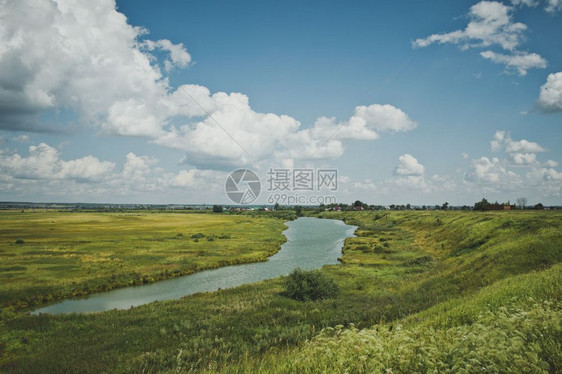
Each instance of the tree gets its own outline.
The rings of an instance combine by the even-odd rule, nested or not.
[[[303,216],[302,215],[302,207],[300,206],[295,206],[295,212],[297,217]]]
[[[274,211],[275,209],[276,211],[280,209],[280,207],[279,203],[275,203],[274,207]]]
[[[474,210],[479,210],[484,211],[490,204],[484,197],[481,201],[474,204]]]
[[[444,210],[448,210],[449,204],[450,203],[446,202],[442,205],[441,209]]]
[[[543,210],[544,208],[543,204],[541,203],[539,203],[535,205],[534,208],[534,209],[539,210]]]
[[[527,203],[527,198],[523,197],[519,197],[521,198],[517,198],[516,203],[517,207],[520,209],[524,209],[524,208]]]
[[[214,213],[222,213],[223,211],[223,207],[220,205],[213,205],[213,209],[212,207]]]

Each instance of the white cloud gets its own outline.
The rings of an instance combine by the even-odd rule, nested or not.
[[[491,1],[481,1],[471,7],[469,13],[470,21],[465,29],[443,34],[434,34],[426,38],[417,39],[414,43],[414,47],[425,47],[431,44],[436,43],[442,44],[446,43],[461,44],[463,48],[478,47],[486,47],[498,44],[504,49],[512,51],[519,45],[522,39],[522,33],[527,29],[526,25],[519,23],[514,23],[511,18],[510,12],[511,8],[499,2]]]
[[[79,181],[99,181],[108,176],[115,166],[113,162],[102,161],[92,156],[88,156],[78,159],[66,161],[60,158],[60,152],[56,149],[44,143],[38,145],[29,147],[29,154],[26,158],[16,154],[8,155],[0,154],[0,172],[16,179],[32,179],[36,180],[63,179],[71,179]]]
[[[517,179],[517,175],[513,172],[506,169],[502,164],[498,158],[492,158],[491,160],[486,157],[482,157],[476,160],[473,160],[471,165],[465,175],[465,180],[475,183],[494,184],[500,184],[507,186]]]
[[[402,175],[419,176],[424,174],[425,169],[423,165],[418,162],[418,160],[409,154],[404,154],[399,157],[399,162],[397,166],[394,171],[394,175]]]
[[[531,142],[524,139],[515,142],[508,132],[497,130],[491,143],[491,147],[493,152],[505,151],[506,155],[505,159],[483,157],[473,160],[464,177],[469,187],[473,189],[478,187],[482,188],[482,192],[502,193],[517,190],[521,193],[540,193],[544,196],[558,196],[562,190],[561,174],[553,168],[559,164],[551,159],[541,164],[536,154],[548,151],[536,142]],[[524,166],[525,174],[517,173],[513,170],[521,170]]]
[[[493,52],[488,50],[480,53],[483,58],[488,59],[496,63],[500,63],[504,64],[509,68],[516,69],[521,76],[527,75],[527,70],[533,68],[546,68],[547,64],[547,61],[539,55],[535,53],[519,52],[512,55],[507,55]]]
[[[479,53],[482,57],[497,63],[505,64],[508,69],[516,69],[520,75],[526,75],[528,68],[545,68],[548,62],[542,57],[535,53],[516,51],[523,39],[523,34],[527,28],[525,24],[513,21],[511,14],[513,8],[496,1],[481,1],[470,8],[469,15],[470,21],[465,29],[443,34],[435,34],[415,40],[412,46],[419,48],[428,46],[434,43],[442,44],[449,43],[461,45],[462,50],[477,47],[487,47],[498,46],[510,52],[510,54],[501,54],[489,50]],[[531,5],[533,0],[515,0],[513,5]]]
[[[156,159],[145,156],[138,156],[131,152],[126,155],[126,160],[124,164],[122,169],[121,174],[124,179],[135,183],[144,182],[147,175],[151,173],[152,170],[159,161]]]
[[[506,152],[510,153],[523,152],[529,153],[532,152],[545,152],[546,150],[536,142],[531,142],[524,139],[518,141],[514,141],[508,138],[508,140],[506,143]]]
[[[545,10],[548,12],[552,13],[558,11],[562,9],[562,0],[547,0]]]
[[[537,155],[534,153],[514,153],[509,155],[509,157],[513,164],[518,165],[536,165],[540,164],[537,160]]]
[[[30,141],[29,135],[23,134],[14,138],[15,141],[19,143],[26,143]]]
[[[164,39],[156,41],[145,40],[143,44],[150,51],[154,51],[152,50],[158,49],[169,52],[171,56],[164,61],[165,66],[165,70],[168,72],[172,70],[176,66],[183,68],[187,67],[191,61],[191,56],[184,47],[182,43],[176,44],[171,43],[168,39]]]
[[[194,169],[190,169],[192,170],[183,170],[178,173],[172,180],[172,185],[176,187],[190,187],[194,185],[195,174],[196,170]]]
[[[547,80],[545,84],[541,86],[539,98],[538,103],[540,109],[546,112],[558,112],[562,111],[562,72],[556,72],[548,75]]]
[[[546,152],[546,149],[541,146],[535,142],[528,141],[524,139],[517,141],[512,140],[509,133],[505,131],[499,130],[495,132],[494,138],[491,142],[491,149],[495,152],[505,149],[506,152],[511,154],[514,153],[535,153]]]
[[[175,106],[173,110],[204,117],[201,121],[177,127],[173,126],[154,140],[156,144],[183,150],[187,153],[186,161],[191,164],[208,166],[217,165],[240,165],[258,163],[273,156],[280,160],[293,159],[333,159],[341,156],[344,150],[342,140],[354,139],[363,140],[374,140],[380,137],[379,133],[387,132],[391,133],[409,131],[418,126],[403,111],[391,105],[376,104],[357,107],[353,116],[346,122],[337,122],[335,118],[319,117],[312,128],[301,129],[301,123],[290,116],[256,112],[250,107],[248,96],[238,93],[227,94],[220,92],[211,95],[210,91],[200,86],[186,86],[182,94],[179,90],[174,94],[178,99],[184,95],[197,98],[198,102],[204,103],[205,113],[200,108],[182,105],[180,99],[174,101]]]
[[[494,134],[494,138],[491,142],[491,147],[492,151],[496,152],[500,150],[501,150],[503,141],[506,137],[506,132],[501,130],[499,130]]]
[[[544,180],[551,181],[562,181],[562,173],[555,170],[551,168],[548,169],[544,168],[540,168],[542,169],[538,169],[538,171]]]
[[[120,170],[115,171],[115,163],[99,160],[91,155],[71,160],[64,160],[58,150],[44,143],[29,148],[29,154],[25,156],[15,153],[11,154],[4,150],[0,150],[0,190],[4,191],[5,196],[19,196],[34,196],[34,200],[62,199],[69,202],[72,198],[95,200],[103,202],[135,200],[135,196],[142,195],[144,202],[151,198],[153,202],[175,201],[179,198],[194,202],[198,199],[191,197],[195,194],[206,196],[220,196],[226,173],[216,171],[192,169],[181,170],[177,173],[168,172],[157,166],[158,160],[151,157],[128,153]],[[190,191],[187,196],[184,191]]]
[[[562,0],[544,0],[544,10],[550,13],[553,13],[562,9]],[[524,6],[535,7],[539,5],[540,1],[538,0],[511,0],[511,3],[516,6]]]
[[[534,7],[538,5],[538,0],[511,0],[511,3],[516,6],[525,6]]]
[[[186,161],[192,165],[219,168],[229,165],[257,164],[271,157],[285,163],[292,159],[332,159],[341,156],[344,150],[342,140],[351,139],[375,140],[383,132],[409,131],[417,126],[403,111],[391,105],[357,106],[355,115],[346,123],[338,123],[333,119],[320,118],[313,128],[303,129],[299,121],[287,115],[255,112],[250,106],[248,97],[240,93],[211,92],[207,87],[186,84],[173,89],[162,72],[189,66],[192,58],[183,45],[164,39],[154,41],[146,38],[148,31],[128,24],[126,17],[115,9],[115,1],[75,2],[71,6],[62,0],[22,0],[8,3],[0,14],[0,69],[3,73],[0,79],[0,128],[39,131],[35,123],[41,123],[35,115],[68,109],[86,123],[110,135],[143,137],[159,145],[186,151]],[[165,54],[162,70],[158,56]],[[330,140],[331,131],[340,129]],[[25,17],[13,16],[26,13]]]
[[[562,190],[562,172],[559,172],[552,168],[534,168],[529,171],[526,176],[536,187],[543,187],[548,186],[550,191],[558,191]]]
[[[62,1],[23,0],[4,4],[0,17],[0,69],[3,73],[0,82],[0,122],[5,129],[39,129],[31,124],[34,115],[56,108],[71,108],[79,117],[103,127],[106,131],[126,135],[155,135],[166,122],[161,101],[167,98],[169,88],[152,56],[146,51],[139,39],[146,31],[128,24],[125,16],[115,10],[115,2],[111,0],[101,0],[94,3],[83,1],[69,3]],[[161,39],[156,44],[162,49],[169,51],[171,63],[182,67],[191,59],[183,47]]]

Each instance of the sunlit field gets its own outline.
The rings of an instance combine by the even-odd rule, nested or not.
[[[314,214],[327,218],[338,218],[359,227],[356,238],[346,239],[341,265],[325,266],[321,271],[341,288],[337,298],[303,302],[287,298],[281,278],[212,293],[199,294],[172,301],[157,302],[129,310],[80,315],[32,316],[16,311],[5,313],[1,328],[3,370],[17,372],[280,372],[411,372],[479,372],[485,369],[492,372],[520,371],[553,373],[562,371],[562,306],[562,214],[558,212],[325,212]],[[1,231],[6,243],[2,255],[10,254],[7,266],[26,267],[12,284],[4,280],[16,271],[2,271],[2,287],[11,287],[6,299],[25,303],[43,278],[44,290],[71,289],[72,283],[91,282],[86,266],[108,275],[157,274],[179,258],[214,267],[218,260],[201,252],[217,250],[216,243],[232,245],[229,261],[246,258],[254,251],[236,246],[237,240],[264,243],[254,260],[276,251],[281,241],[282,220],[244,216],[160,214],[132,217],[115,214],[99,214],[31,213],[24,219],[5,213],[3,219],[20,230],[14,235]],[[24,252],[40,250],[40,242],[54,252],[63,250],[81,252],[79,270],[62,274],[60,284],[52,280],[45,269],[34,275],[32,269],[61,265],[74,256],[32,255]],[[72,237],[66,247],[48,238],[49,225],[76,225],[90,221],[94,229],[80,239],[61,228],[56,240]],[[28,227],[38,227],[36,238],[25,236],[26,245],[12,244]],[[195,240],[190,236],[199,232],[209,235],[231,235],[231,239]],[[116,240],[112,255],[91,254],[103,249]],[[121,258],[122,268],[119,261],[91,261],[90,258]],[[31,256],[37,261],[60,258],[60,262],[34,263]],[[138,243],[134,251],[124,243]],[[181,246],[190,249],[181,257]],[[24,247],[36,240],[35,248]],[[237,229],[244,226],[244,237]]]
[[[276,219],[229,215],[184,213],[135,212],[127,213],[81,213],[37,211],[0,211],[0,303],[2,307],[12,306],[20,308],[30,305],[36,305],[71,296],[84,295],[120,287],[146,283],[187,274],[200,270],[232,264],[261,261],[277,252],[285,239],[282,232],[285,228],[282,220]]]

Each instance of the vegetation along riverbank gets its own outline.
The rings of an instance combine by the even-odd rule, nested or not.
[[[347,224],[358,226],[355,238],[346,239],[340,265],[326,266],[320,271],[337,285],[339,292],[332,297],[313,301],[298,301],[287,296],[284,279],[279,278],[217,292],[193,295],[179,300],[158,302],[128,310],[89,314],[31,316],[17,311],[4,312],[0,330],[2,370],[10,372],[299,372],[416,372],[560,372],[562,359],[562,263],[562,212],[551,211],[471,212],[433,211],[399,212],[304,212],[325,218],[343,219]],[[245,226],[279,246],[282,221],[241,215],[232,217],[232,230],[246,220],[256,220]],[[175,233],[215,235],[228,234],[224,225],[216,232],[206,231],[204,226],[182,231],[175,227],[161,235],[171,238],[157,243],[166,247]],[[16,252],[15,238],[10,238],[9,246],[4,239],[3,253],[13,254],[15,267],[17,258],[29,256]],[[145,235],[147,228],[130,228],[131,235]],[[225,219],[223,215],[208,214],[208,220]],[[140,266],[153,260],[133,257]],[[11,303],[19,300],[15,291],[8,299]],[[269,225],[263,232],[256,224]]]

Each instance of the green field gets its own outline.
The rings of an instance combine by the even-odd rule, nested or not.
[[[281,220],[243,216],[210,214],[141,212],[121,213],[82,213],[33,211],[28,212],[2,211],[0,215],[0,307],[14,306],[20,308],[30,305],[36,305],[72,296],[82,295],[189,274],[199,270],[240,263],[263,261],[278,251],[285,239],[281,232],[286,228]],[[24,244],[16,244],[17,239],[22,239]]]
[[[341,265],[324,267],[322,271],[339,285],[340,293],[336,298],[319,301],[301,302],[286,298],[281,278],[212,293],[199,294],[174,301],[157,302],[129,310],[82,315],[32,316],[12,310],[5,312],[0,331],[2,370],[9,372],[264,372],[347,372],[351,373],[370,372],[532,372],[555,373],[562,371],[562,214],[558,212],[348,212],[320,213],[320,217],[341,219],[359,227],[356,238],[346,240]],[[220,235],[248,220],[250,244],[243,255],[256,252],[266,253],[269,239],[276,252],[283,221],[247,216],[187,215],[187,220],[201,220],[201,227],[180,229],[183,215],[152,214],[142,217],[131,229],[130,245],[158,235],[166,240],[149,244],[160,253],[162,266],[171,262],[166,256],[178,256],[174,243],[185,241],[185,246],[210,245],[220,241],[194,243],[191,235],[197,232]],[[27,219],[11,213],[2,219],[23,231],[13,233],[2,226],[4,242],[2,267],[26,267],[20,280],[12,284],[7,274],[15,272],[2,270],[2,293],[10,304],[29,297],[36,286],[30,287],[25,277],[35,277],[32,266],[44,268],[44,264],[34,265],[25,252],[39,250],[23,248],[47,236],[25,237],[20,232],[32,232],[49,213],[31,213]],[[147,259],[137,258],[138,252],[125,244],[121,258],[125,272],[114,266],[107,274],[128,275],[155,266]],[[84,224],[84,236],[92,240],[91,244],[75,244],[85,258],[105,246],[92,233],[99,220],[108,219],[120,222],[117,214],[90,215],[91,225]],[[57,293],[58,282],[43,275],[43,292]],[[79,214],[57,213],[71,222],[81,219]],[[81,282],[91,282],[86,269],[80,269]],[[52,219],[48,218],[39,232],[56,231],[46,228]],[[72,283],[73,274],[65,274],[64,281]],[[231,223],[217,228],[215,220]],[[21,236],[27,244],[12,244]],[[52,241],[42,249],[62,245]],[[184,239],[175,239],[174,235],[181,232]],[[233,232],[231,240],[243,237]]]

